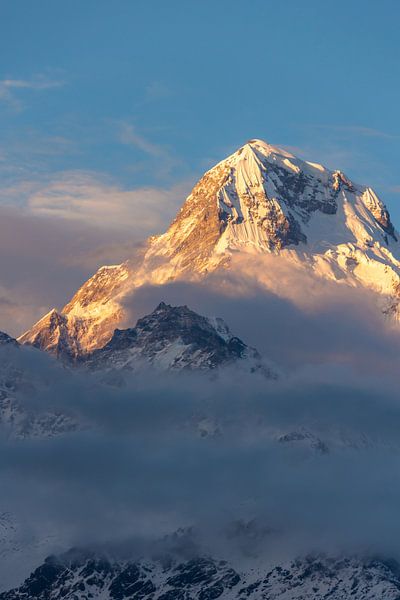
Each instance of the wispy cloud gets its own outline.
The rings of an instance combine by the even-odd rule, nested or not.
[[[164,147],[150,141],[145,137],[139,133],[134,125],[122,122],[120,125],[119,139],[122,143],[135,146],[144,152],[154,157],[163,157],[166,155],[166,151]]]
[[[171,90],[166,84],[161,81],[153,81],[147,85],[145,89],[146,98],[149,100],[160,100],[171,96]]]
[[[39,75],[31,79],[12,79],[12,78],[0,80],[0,101],[6,104],[14,110],[19,111],[24,107],[24,104],[19,96],[20,91],[41,91],[60,87],[65,85],[65,81],[57,79],[50,79],[42,75]]]
[[[78,221],[107,230],[111,228],[122,231],[130,230],[132,236],[143,238],[153,233],[162,231],[171,219],[189,191],[191,184],[187,182],[176,184],[168,188],[144,187],[125,189],[106,177],[93,172],[76,170],[59,173],[44,181],[23,181],[0,190],[0,202],[4,205],[13,205],[18,200],[31,215],[52,217],[63,220]]]
[[[118,129],[117,138],[123,144],[137,148],[151,159],[156,162],[157,169],[153,170],[159,177],[168,176],[174,168],[180,165],[181,161],[175,156],[173,152],[164,145],[153,142],[146,136],[139,132],[136,126],[131,123],[120,121],[117,124]]]
[[[400,136],[396,134],[386,132],[378,129],[365,126],[351,125],[333,125],[324,124],[320,125],[312,125],[316,129],[325,129],[344,134],[360,136],[373,138],[386,139],[400,139]]]

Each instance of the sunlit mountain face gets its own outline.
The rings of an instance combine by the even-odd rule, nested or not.
[[[129,258],[123,264],[102,267],[77,292],[59,313],[54,309],[20,337],[20,341],[57,354],[61,352],[79,356],[101,347],[112,338],[114,329],[130,320],[125,305],[134,302],[135,293],[144,286],[210,280],[210,286],[224,291],[224,278],[234,281],[239,291],[244,278],[248,280],[248,285],[257,285],[299,303],[306,285],[321,286],[323,281],[376,294],[378,310],[397,316],[400,263],[400,247],[397,234],[387,209],[371,188],[353,183],[341,171],[331,171],[318,164],[303,161],[260,140],[251,140],[233,154],[208,171],[195,186],[165,234],[149,238],[144,256]],[[285,283],[285,275],[289,270],[297,276]]]

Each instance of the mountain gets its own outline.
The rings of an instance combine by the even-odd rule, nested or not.
[[[79,331],[75,331],[73,327],[74,321],[69,320],[66,315],[58,313],[54,308],[35,324],[30,331],[30,337],[29,344],[39,349],[45,350],[58,357],[63,357],[72,359],[80,354]],[[27,343],[24,335],[18,340],[22,343]]]
[[[386,311],[397,315],[400,286],[400,252],[399,237],[392,223],[387,209],[371,188],[355,184],[339,171],[331,171],[321,165],[301,160],[285,151],[256,139],[251,140],[233,154],[208,171],[195,186],[165,234],[149,239],[143,256],[117,265],[101,267],[78,291],[60,312],[53,310],[19,338],[20,343],[28,343],[57,354],[62,350],[73,356],[81,356],[103,346],[111,339],[114,329],[127,321],[124,302],[136,289],[146,284],[162,284],[181,279],[191,281],[206,277],[211,273],[236,268],[234,259],[239,255],[251,261],[257,273],[259,256],[268,255],[277,257],[276,272],[261,273],[266,287],[279,275],[279,260],[283,259],[315,277],[354,287],[371,290],[380,296]]]
[[[23,347],[13,338],[4,332],[0,332],[0,428],[6,431],[9,436],[18,438],[51,437],[77,429],[76,425],[69,416],[51,410],[38,410],[30,406],[30,399],[37,398],[49,388],[50,382],[47,376],[52,372],[47,364],[47,372],[35,371],[35,357],[31,354],[36,351]],[[29,365],[33,358],[33,364]]]
[[[20,587],[0,594],[0,600],[90,600],[108,599],[113,600],[212,600],[218,598],[222,600],[258,600],[265,597],[271,600],[303,600],[307,598],[317,600],[341,600],[348,597],[357,600],[398,600],[400,592],[400,568],[396,562],[373,559],[366,561],[342,558],[311,557],[271,566],[265,563],[259,566],[237,568],[222,560],[204,557],[180,561],[176,559],[127,561],[114,561],[104,556],[74,551],[60,557],[50,557],[28,577]]]
[[[11,347],[15,348],[19,346],[18,341],[7,334],[7,333],[0,331],[0,347],[1,349],[9,347]]]
[[[256,372],[275,378],[273,371],[262,359],[258,352],[230,333],[229,329],[222,319],[217,318],[213,320],[199,315],[185,306],[174,307],[161,302],[152,313],[138,320],[136,327],[123,330],[116,329],[109,343],[83,358],[83,364],[92,370],[136,370],[141,366],[151,366],[163,370],[187,371],[200,370],[212,370],[222,366],[235,364],[235,368],[241,367],[249,372]]]

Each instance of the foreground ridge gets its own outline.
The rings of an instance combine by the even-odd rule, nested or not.
[[[25,600],[29,598],[39,600],[98,600],[106,598],[120,600],[137,598],[143,600],[184,600],[194,598],[201,600],[211,600],[217,598],[228,600],[241,599],[257,600],[261,598],[272,600],[303,600],[308,597],[316,600],[352,598],[356,600],[397,600],[400,590],[399,566],[394,561],[372,560],[363,560],[343,558],[310,557],[272,566],[245,568],[234,567],[224,560],[216,560],[207,556],[183,560],[165,557],[160,560],[114,561],[102,555],[72,551],[60,557],[49,557],[19,588],[0,594],[0,600]]]

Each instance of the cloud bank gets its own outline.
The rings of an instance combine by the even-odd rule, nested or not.
[[[124,301],[127,312],[126,326],[134,324],[138,318],[152,311],[161,300],[174,305],[186,304],[200,314],[222,317],[236,335],[284,368],[290,370],[301,366],[327,364],[347,365],[366,373],[396,373],[400,354],[399,325],[384,315],[385,300],[369,290],[353,288],[342,283],[319,278],[279,256],[269,255],[233,257],[232,267],[210,275],[200,281],[177,281],[162,285],[147,285],[137,289]]]
[[[48,552],[59,552],[74,546],[107,545],[137,553],[143,549],[138,540],[150,546],[180,528],[193,528],[199,551],[225,557],[246,555],[273,560],[306,552],[369,552],[399,556],[398,536],[400,485],[396,477],[400,461],[398,377],[377,378],[358,375],[346,368],[304,369],[275,383],[248,376],[239,378],[230,370],[213,380],[198,376],[155,376],[151,372],[128,378],[123,388],[107,388],[78,374],[71,376],[38,352],[19,365],[51,380],[50,387],[39,395],[25,397],[25,406],[40,411],[50,408],[63,411],[85,424],[84,430],[51,439],[21,440],[0,439],[0,476],[2,483],[2,513],[11,515],[19,525],[12,542],[28,550],[28,563],[7,559],[2,566],[8,570],[14,563],[14,577],[26,576],[30,560],[40,561]]]
[[[128,378],[122,387],[111,387],[79,372],[70,373],[45,354],[35,351],[18,353],[17,364],[39,391],[20,394],[23,407],[40,414],[50,410],[67,415],[84,428],[52,439],[9,439],[6,430],[0,440],[1,511],[16,523],[9,545],[21,549],[18,561],[12,551],[2,565],[10,586],[49,554],[77,546],[97,544],[138,552],[180,528],[192,528],[199,552],[276,559],[306,552],[362,552],[399,556],[397,527],[400,486],[396,476],[400,459],[399,429],[400,419],[398,364],[400,346],[397,330],[380,315],[374,295],[326,281],[298,277],[297,271],[284,270],[279,282],[272,276],[270,289],[254,280],[250,263],[247,268],[208,277],[202,282],[176,282],[169,285],[142,287],[126,302],[133,322],[163,300],[175,304],[186,304],[203,314],[225,317],[233,332],[281,366],[281,378],[277,383],[253,376],[237,376],[233,368],[212,379],[195,375],[161,375],[150,371]],[[258,259],[261,272],[273,274],[273,258]]]

